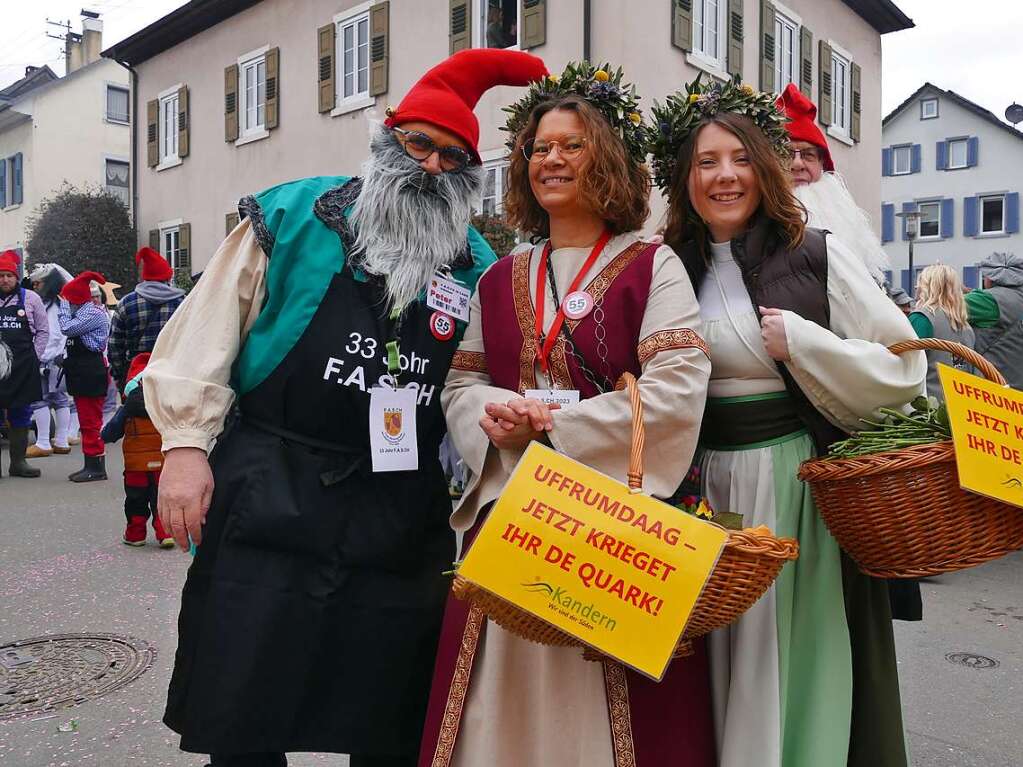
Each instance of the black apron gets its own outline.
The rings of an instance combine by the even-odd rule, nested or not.
[[[0,380],[0,409],[28,406],[42,398],[42,390],[39,361],[34,348],[33,337],[25,305],[25,289],[17,288],[18,301],[0,308],[0,340],[10,348],[13,357],[11,373],[7,378]]]
[[[108,374],[102,352],[90,350],[79,337],[67,337],[66,357],[63,363],[63,369],[69,395],[83,397],[106,397],[108,385]]]
[[[398,385],[419,384],[418,427],[419,471],[372,473],[368,433],[369,389],[387,370],[385,345],[396,331],[386,312],[382,282],[358,282],[348,267],[335,276],[305,332],[272,375],[240,399],[241,414],[221,438],[212,456],[215,490],[199,550],[188,573],[179,621],[179,642],[164,721],[182,735],[181,749],[198,752],[329,752],[414,758],[418,751],[449,580],[441,573],[451,567],[456,545],[448,521],[451,505],[438,455],[445,426],[439,397],[457,342],[437,340],[428,328],[432,310],[418,303],[407,308],[398,331],[403,368]]]

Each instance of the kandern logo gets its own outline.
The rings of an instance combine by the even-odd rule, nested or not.
[[[390,444],[399,444],[403,438],[403,410],[400,408],[384,408],[383,414],[384,437]]]
[[[588,603],[574,597],[563,587],[555,586],[538,579],[531,583],[520,584],[528,593],[544,595],[548,600],[548,607],[573,622],[577,623],[586,628],[602,628],[608,631],[614,631],[616,627],[616,620],[610,616],[600,612],[592,602]]]

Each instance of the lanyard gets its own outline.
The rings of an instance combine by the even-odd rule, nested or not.
[[[550,257],[551,245],[548,239],[542,252],[537,274],[536,293],[537,308],[535,313],[536,321],[535,329],[536,357],[546,376],[548,372],[548,357],[556,342],[561,328],[565,320],[564,306],[559,305],[549,334],[545,337],[543,332],[547,273],[547,263]],[[610,230],[606,229],[594,246],[586,260],[568,288],[567,296],[577,291],[584,276],[588,273],[612,235]]]
[[[396,389],[400,368],[400,343],[401,317],[404,307],[394,307],[389,316],[389,320],[393,323],[393,338],[385,343],[385,348],[388,373],[391,377]]]

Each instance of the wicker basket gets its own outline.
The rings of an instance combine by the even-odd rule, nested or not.
[[[1023,548],[1023,509],[960,489],[952,440],[847,459],[813,459],[800,467],[799,478],[810,483],[819,512],[837,541],[867,575],[888,578],[912,578],[952,572],[986,562]],[[967,346],[935,339],[903,341],[888,348],[895,354],[928,349],[948,352],[969,362],[987,379],[1004,386],[1005,380],[994,366]]]
[[[784,563],[798,557],[798,543],[792,539],[780,539],[770,535],[760,535],[745,531],[730,531],[723,551],[693,610],[675,654],[676,659],[690,654],[690,640],[731,623],[754,604],[772,584]],[[452,591],[456,598],[471,601],[480,606],[486,615],[504,629],[524,639],[546,645],[563,646],[582,646],[581,642],[552,625],[456,575]],[[642,457],[645,441],[642,404],[635,377],[626,372],[618,384],[619,389],[625,388],[629,391],[633,417],[628,485],[638,493],[642,488]],[[588,659],[597,660],[603,657],[588,648],[584,654]]]

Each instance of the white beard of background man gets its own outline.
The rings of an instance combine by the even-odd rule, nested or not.
[[[873,228],[869,217],[856,203],[840,174],[836,170],[824,135],[816,123],[817,107],[799,91],[795,84],[789,83],[777,103],[790,119],[786,126],[790,136],[790,147],[793,153],[791,171],[795,195],[808,211],[808,226],[828,230],[860,256],[874,280],[880,285],[885,283],[885,271],[890,268],[890,263]]]

